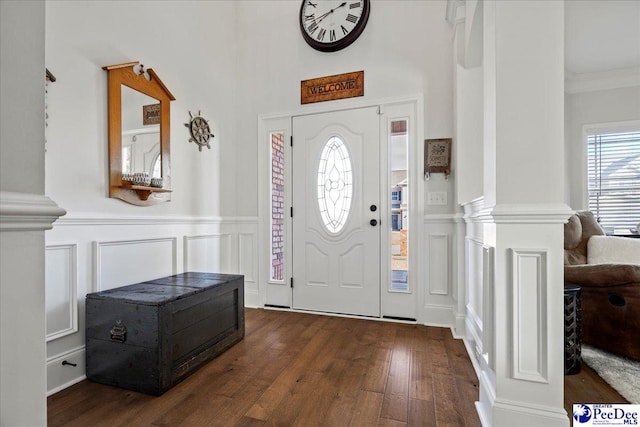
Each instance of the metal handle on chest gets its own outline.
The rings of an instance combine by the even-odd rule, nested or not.
[[[111,340],[121,342],[125,342],[126,340],[126,335],[127,331],[125,326],[123,325],[121,320],[117,320],[115,325],[111,328],[110,332],[110,336]]]

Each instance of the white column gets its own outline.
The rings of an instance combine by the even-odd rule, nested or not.
[[[485,244],[494,247],[495,269],[492,300],[494,325],[492,357],[494,370],[482,374],[478,409],[484,426],[568,426],[569,422],[563,406],[563,224],[571,212],[563,202],[564,78],[564,3],[555,1],[487,1],[483,3],[484,169],[483,190],[487,221],[484,227]]]
[[[1,96],[0,119],[0,426],[47,426],[46,404],[45,283],[44,232],[64,211],[44,195],[44,98],[45,72],[45,1],[18,1],[2,0],[0,4],[0,90]]]

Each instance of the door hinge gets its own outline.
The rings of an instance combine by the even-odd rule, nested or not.
[[[290,287],[293,288],[294,284],[294,280],[292,276],[290,279]]]
[[[293,147],[293,137],[291,134],[290,139],[290,146]]]
[[[293,218],[293,217],[294,213],[293,215],[294,210],[293,207],[290,207],[290,217]]]

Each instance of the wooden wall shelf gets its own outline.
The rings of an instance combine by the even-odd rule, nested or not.
[[[152,193],[169,193],[173,190],[158,187],[144,186],[126,184],[122,184],[119,188],[127,190],[131,190],[136,192],[140,200],[147,201]]]

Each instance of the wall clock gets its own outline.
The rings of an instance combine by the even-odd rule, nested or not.
[[[214,135],[210,132],[210,128],[207,120],[202,117],[199,112],[194,117],[189,111],[190,118],[191,118],[189,123],[185,123],[185,125],[189,130],[191,137],[188,142],[195,142],[198,146],[199,151],[202,151],[202,147],[206,146],[206,147],[210,149],[209,141]]]
[[[332,52],[340,50],[350,45],[361,35],[367,23],[370,10],[370,0],[350,1],[303,0],[300,9],[299,23],[303,38],[314,49],[325,52]]]

